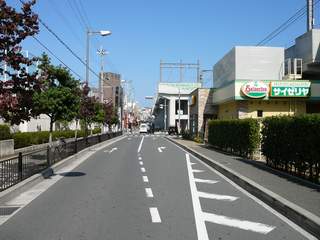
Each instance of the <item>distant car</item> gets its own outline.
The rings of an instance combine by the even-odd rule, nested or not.
[[[144,123],[140,125],[139,132],[142,133],[148,133],[148,128],[147,124],[144,124]]]

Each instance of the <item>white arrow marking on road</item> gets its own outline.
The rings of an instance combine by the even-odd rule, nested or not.
[[[225,195],[221,195],[209,193],[203,192],[198,192],[198,197],[205,198],[220,200],[229,201],[234,201],[238,199],[238,197],[231,196]]]
[[[161,146],[163,147],[158,147],[158,151],[160,152],[164,152],[162,151],[167,147],[165,147]]]
[[[112,150],[108,153],[111,153],[116,150],[118,150],[118,148],[112,148]]]
[[[266,234],[276,228],[275,226],[272,226],[256,222],[253,222],[244,220],[234,219],[229,217],[208,213],[203,212],[203,217],[206,221],[214,223],[223,225],[251,231],[263,234]]]
[[[213,180],[209,180],[196,178],[194,179],[196,182],[203,183],[207,183],[214,184],[219,182],[220,181]]]
[[[106,152],[111,153],[114,151],[119,149],[117,148],[113,148],[110,150],[106,150],[103,152],[108,153]]]

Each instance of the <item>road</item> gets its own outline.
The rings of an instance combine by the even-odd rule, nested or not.
[[[66,240],[72,239],[87,240],[100,239],[121,240],[128,239],[132,240],[157,239],[161,240],[172,239],[190,240],[237,239],[253,240],[258,239],[315,239],[310,235],[278,213],[268,207],[217,172],[161,136],[157,135],[129,135],[123,139],[96,152],[85,161],[74,168],[70,167],[59,172],[50,179],[45,180],[20,196],[10,200],[7,204],[18,208],[13,214],[0,218],[0,240]]]

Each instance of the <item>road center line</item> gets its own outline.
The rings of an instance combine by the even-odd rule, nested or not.
[[[142,157],[138,157],[139,160],[142,160]]]
[[[147,183],[149,182],[148,177],[147,176],[143,176],[143,181]]]
[[[144,140],[144,135],[141,140],[140,144],[137,151],[139,153],[141,150],[142,144]]]
[[[140,163],[138,164],[143,165],[143,162],[141,161],[138,162]]]
[[[153,193],[151,188],[145,188],[146,196],[149,198],[153,198],[153,196],[154,198]]]
[[[145,168],[142,167],[141,170],[141,172],[144,172],[142,173],[146,172]]]
[[[150,209],[149,207],[151,218],[153,223],[161,223],[161,219],[157,208],[155,207],[151,207]]]

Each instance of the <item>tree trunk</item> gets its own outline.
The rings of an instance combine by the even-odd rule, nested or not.
[[[50,126],[49,141],[49,146],[53,145],[52,144],[52,138],[53,124],[53,120],[54,119],[50,118]]]
[[[77,138],[77,130],[78,124],[78,120],[76,120],[76,124],[75,133],[75,141]]]

